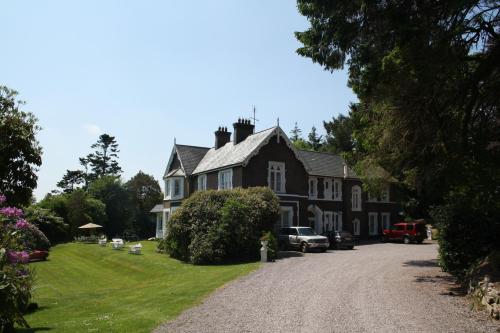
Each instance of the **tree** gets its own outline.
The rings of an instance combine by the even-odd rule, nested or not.
[[[302,136],[302,132],[300,128],[298,126],[296,121],[294,127],[291,131],[290,134],[290,139],[292,143],[294,143],[298,141]]]
[[[349,70],[349,85],[358,97],[357,123],[353,136],[362,155],[358,159],[371,161],[381,166],[406,185],[419,204],[419,215],[428,216],[430,207],[434,207],[433,215],[442,227],[440,241],[440,248],[453,249],[453,255],[440,254],[441,266],[454,273],[467,270],[469,265],[479,259],[485,252],[468,252],[457,237],[456,231],[473,234],[471,228],[489,225],[492,216],[499,220],[498,211],[492,205],[484,206],[483,202],[500,202],[500,151],[499,147],[500,125],[500,7],[495,0],[409,2],[401,0],[387,2],[298,0],[299,11],[309,19],[310,26],[306,31],[295,34],[303,46],[296,51],[331,71],[340,69],[347,63]],[[490,251],[500,246],[498,242],[493,243],[485,231],[474,242],[474,247]],[[454,262],[450,258],[467,253],[467,260]],[[459,216],[474,216],[474,223],[470,223]],[[456,207],[449,202],[460,202],[461,207]],[[465,192],[468,200],[461,200]]]
[[[0,86],[0,193],[5,194],[8,199],[10,205],[27,205],[32,197],[32,193],[37,184],[37,167],[41,166],[42,162],[42,149],[39,143],[36,139],[36,135],[41,128],[37,124],[37,120],[32,113],[21,111],[19,107],[25,103],[17,100],[16,102],[17,92],[4,86]]]
[[[353,134],[355,127],[354,121],[352,117],[352,110],[355,109],[355,104],[350,104],[351,112],[346,116],[341,114],[337,117],[333,117],[331,121],[328,122],[324,121],[323,125],[326,131],[324,150],[337,154],[344,153],[352,153],[355,148],[355,142]]]
[[[155,227],[150,211],[155,205],[162,201],[163,196],[158,182],[151,176],[140,171],[124,185],[129,194],[132,211],[132,226],[138,235],[138,236],[146,238],[154,235]]]
[[[56,184],[59,188],[63,189],[63,192],[67,193],[72,192],[75,188],[77,186],[85,182],[85,174],[83,171],[77,170],[67,170],[66,173],[61,180]]]
[[[106,210],[106,205],[98,199],[93,198],[80,188],[68,195],[67,200],[68,222],[72,235],[76,235],[79,231],[78,227],[88,223],[93,223],[105,226],[107,221]]]
[[[84,159],[80,159],[81,163],[86,165],[88,161],[90,165],[92,170],[92,179],[104,176],[116,176],[120,174],[122,170],[117,161],[118,155],[118,145],[114,137],[107,134],[102,134],[97,142],[90,147],[95,150],[94,153],[90,154]]]
[[[119,179],[113,176],[103,176],[93,181],[89,187],[89,194],[100,201],[105,204],[105,209],[107,220],[104,226],[105,233],[110,237],[122,234],[126,231],[129,232],[133,232],[131,225],[131,220],[132,214],[129,194]]]
[[[322,145],[322,136],[317,134],[315,126],[313,126],[308,136],[308,144],[310,145],[311,149],[315,151],[319,151],[321,149]]]

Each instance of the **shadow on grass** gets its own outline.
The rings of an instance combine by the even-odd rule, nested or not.
[[[53,329],[49,327],[33,327],[31,328],[16,328],[15,331],[17,333],[29,333],[36,332],[49,331]]]

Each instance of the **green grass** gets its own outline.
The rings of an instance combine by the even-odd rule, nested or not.
[[[180,262],[155,252],[156,242],[143,241],[142,255],[132,255],[127,253],[127,248],[119,251],[93,244],[68,243],[53,247],[48,261],[29,264],[35,271],[36,283],[33,300],[41,307],[35,312],[25,316],[32,329],[27,331],[73,332],[149,332],[158,325],[175,317],[184,310],[197,304],[212,291],[237,277],[244,275],[257,268],[259,264],[254,263],[208,266],[196,266]]]

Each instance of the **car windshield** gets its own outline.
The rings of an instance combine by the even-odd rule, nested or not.
[[[299,228],[298,231],[299,231],[299,235],[304,236],[314,236],[318,234],[311,228]]]

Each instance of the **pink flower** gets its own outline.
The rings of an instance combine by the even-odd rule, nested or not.
[[[16,230],[17,229],[25,229],[29,227],[30,225],[27,221],[23,219],[18,219],[15,225]]]
[[[28,263],[29,261],[29,256],[27,252],[25,251],[10,251],[7,253],[7,257],[10,263],[14,264],[15,263]]]
[[[5,207],[0,209],[0,214],[1,214],[7,217],[19,217],[23,216],[23,212],[22,210],[15,207]]]
[[[0,204],[4,203],[6,200],[6,196],[2,194],[0,194]]]

